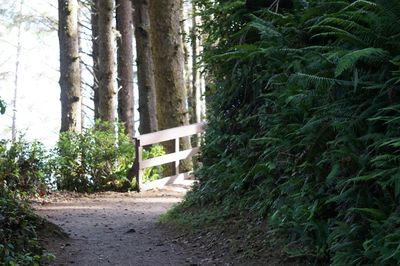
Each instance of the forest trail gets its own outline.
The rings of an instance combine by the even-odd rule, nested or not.
[[[141,193],[103,193],[92,195],[85,195],[65,196],[58,194],[43,202],[33,204],[36,213],[57,225],[61,226],[70,237],[65,239],[44,238],[43,242],[48,251],[57,257],[50,265],[89,265],[93,266],[110,265],[204,265],[209,259],[192,245],[187,243],[182,243],[176,239],[169,237],[166,229],[157,224],[158,217],[182,199],[185,193],[171,190],[160,190]]]

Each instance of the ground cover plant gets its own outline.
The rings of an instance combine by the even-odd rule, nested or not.
[[[42,229],[44,221],[35,215],[23,201],[16,199],[16,194],[0,189],[0,261],[1,265],[40,265],[40,262],[50,258],[51,254],[44,254],[42,249],[39,243],[37,230]]]
[[[245,209],[269,220],[271,230],[286,236],[286,250],[291,256],[306,257],[310,262],[337,265],[395,265],[400,263],[399,173],[400,53],[400,1],[293,1],[293,5],[279,7],[279,1],[272,1],[267,5],[260,5],[253,1],[219,1],[197,0],[196,4],[203,21],[202,29],[205,42],[203,61],[208,77],[208,122],[203,149],[202,167],[198,174],[201,183],[187,198],[181,211],[196,206],[218,205],[223,210],[234,213]]]

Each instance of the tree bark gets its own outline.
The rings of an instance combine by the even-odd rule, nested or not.
[[[198,42],[197,25],[196,8],[196,4],[192,1],[192,16],[191,20],[192,24],[191,33],[192,56],[192,84],[191,88],[192,92],[192,99],[191,97],[192,105],[191,103],[192,109],[192,114],[191,119],[192,117],[191,123],[198,123],[201,121],[200,114],[200,110],[199,106],[200,98],[199,78],[199,74],[197,58],[198,52],[199,54],[198,47],[199,47]]]
[[[113,124],[115,119],[114,104],[115,87],[114,80],[114,49],[113,44],[114,40],[113,27],[113,22],[114,0],[98,0],[98,25],[99,63],[99,89],[98,87],[99,95],[99,118],[103,121],[107,121]]]
[[[186,108],[186,94],[183,73],[183,61],[182,40],[180,32],[180,20],[181,16],[180,7],[181,0],[165,0],[161,1],[149,1],[149,7],[151,34],[152,52],[155,69],[155,79],[157,99],[157,109],[159,129],[165,129],[189,124],[188,123],[188,116]],[[181,149],[186,149],[190,148],[190,143],[189,138],[184,138],[181,142]],[[168,152],[174,152],[174,144],[170,142],[165,145]],[[187,161],[182,166],[187,171],[190,167]]]
[[[156,104],[156,95],[154,75],[154,68],[151,50],[150,31],[150,23],[148,11],[148,0],[132,0],[134,8],[134,18],[135,34],[137,57],[138,81],[139,103],[140,122],[139,131],[142,134],[154,132],[158,130],[158,126]]]
[[[98,32],[99,32],[98,25],[98,0],[93,0],[91,6],[91,16],[92,38],[92,48],[93,70],[93,88],[92,86],[93,91],[94,113],[94,119],[96,120],[100,118],[99,111],[99,93],[98,89],[99,85],[99,55]]]
[[[133,141],[134,133],[134,122],[133,101],[134,97],[133,92],[133,49],[132,45],[133,39],[132,5],[130,0],[116,0],[116,27],[120,34],[117,40],[117,58],[118,80],[118,116],[120,121],[124,123],[125,132]]]
[[[59,28],[58,32],[59,36],[60,52],[60,76],[61,98],[61,132],[70,131],[79,132],[81,129],[81,109],[80,66],[79,55],[78,32],[78,5],[77,0],[58,0],[59,20]]]
[[[183,0],[180,0],[180,11],[181,15],[180,24],[180,33],[182,41],[183,61],[183,74],[186,93],[187,97],[188,109],[188,117],[190,124],[191,122],[192,107],[191,104],[192,93],[191,84],[191,73],[192,69],[191,69],[189,50],[189,44],[187,41],[187,39],[189,35],[187,31],[186,30],[186,25],[188,17],[188,10],[186,10],[185,5]]]

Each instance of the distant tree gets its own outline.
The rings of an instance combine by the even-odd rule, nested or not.
[[[68,131],[75,131],[79,132],[81,129],[81,111],[80,68],[79,55],[78,32],[78,4],[77,0],[58,0],[59,22],[59,29],[58,29],[60,49],[60,72],[61,102],[62,109],[61,120],[61,132]]]
[[[98,26],[99,21],[98,20],[98,0],[92,0],[91,7],[91,20],[92,42],[92,55],[93,63],[92,67],[93,79],[93,90],[94,112],[94,119],[96,120],[100,118],[99,111],[99,93],[98,89],[99,85],[99,52],[98,35],[99,31]]]
[[[154,75],[154,68],[151,50],[150,29],[150,23],[148,11],[148,0],[132,0],[134,8],[134,18],[135,34],[137,57],[138,80],[139,102],[140,123],[139,132],[142,134],[153,132],[158,130],[158,126],[156,104],[156,95]]]
[[[130,0],[116,0],[116,27],[119,33],[117,40],[117,59],[118,81],[118,117],[120,121],[124,123],[125,132],[130,138],[132,140],[134,136],[134,106],[133,83],[133,33],[132,10],[132,4]]]
[[[115,118],[114,107],[114,97],[115,93],[114,76],[114,50],[113,46],[114,38],[113,28],[114,6],[114,0],[102,0],[98,2],[98,34],[99,56],[99,86],[98,90],[99,94],[99,100],[98,104],[99,118],[104,121],[114,122]]]
[[[157,99],[157,109],[159,128],[164,129],[186,125],[188,124],[188,116],[186,106],[187,99],[183,74],[183,64],[184,60],[183,56],[182,41],[180,29],[181,11],[180,12],[181,0],[165,0],[163,1],[150,1],[149,5],[152,51],[155,69],[155,79]],[[188,137],[181,141],[181,149],[186,149],[191,146]],[[170,142],[166,146],[168,152],[174,152],[174,145]],[[189,167],[184,163],[183,168],[188,169]]]
[[[197,27],[196,5],[192,0],[192,10],[190,40],[191,40],[192,56],[192,68],[191,93],[191,97],[189,100],[191,103],[191,114],[190,119],[191,117],[190,123],[198,123],[201,121],[200,108],[200,90],[199,81],[200,77],[198,67],[198,63],[199,44],[198,36]]]
[[[17,135],[17,103],[18,99],[19,79],[20,58],[21,56],[22,42],[21,38],[22,32],[22,20],[18,20],[17,23],[18,30],[17,33],[17,37],[16,58],[15,62],[14,83],[14,89],[13,106],[12,127],[11,132],[12,130],[12,142],[16,141]],[[19,16],[23,17],[22,16],[23,0],[19,1]]]

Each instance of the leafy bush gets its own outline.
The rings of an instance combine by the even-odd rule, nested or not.
[[[190,198],[193,205],[218,204],[234,212],[246,208],[270,219],[272,229],[287,235],[287,251],[294,256],[306,256],[315,263],[328,262],[334,265],[398,265],[400,261],[399,200],[399,156],[400,64],[400,1],[295,1],[294,9],[282,9],[276,5],[255,10],[245,6],[245,1],[225,1],[197,0],[196,4],[203,18],[202,29],[206,36],[203,62],[208,72],[208,123],[203,150],[203,167],[199,173],[200,185]]]
[[[61,134],[60,139],[54,152],[55,154],[52,164],[55,170],[55,181],[58,189],[62,189],[83,192],[88,192],[110,190],[125,190],[129,189],[131,185],[126,174],[133,162],[134,152],[134,146],[123,132],[123,127],[121,126],[115,135],[115,129],[106,123],[97,123],[95,127],[85,130],[82,134],[66,132]]]
[[[0,265],[38,265],[42,257],[42,250],[38,242],[36,232],[37,217],[25,206],[18,203],[10,193],[0,188]]]
[[[28,142],[21,136],[14,142],[4,140],[0,141],[0,265],[39,265],[43,258],[42,251],[37,239],[36,230],[40,219],[32,213],[22,200],[15,200],[28,193],[45,193],[51,174],[48,162],[50,156],[42,144],[36,141],[32,142]]]
[[[0,185],[2,188],[6,188],[12,191],[30,192],[34,193],[38,192],[43,193],[47,188],[47,183],[51,175],[48,163],[49,155],[44,147],[42,143],[36,141],[32,142],[27,142],[21,135],[15,142],[5,141],[6,140],[0,141]]]

